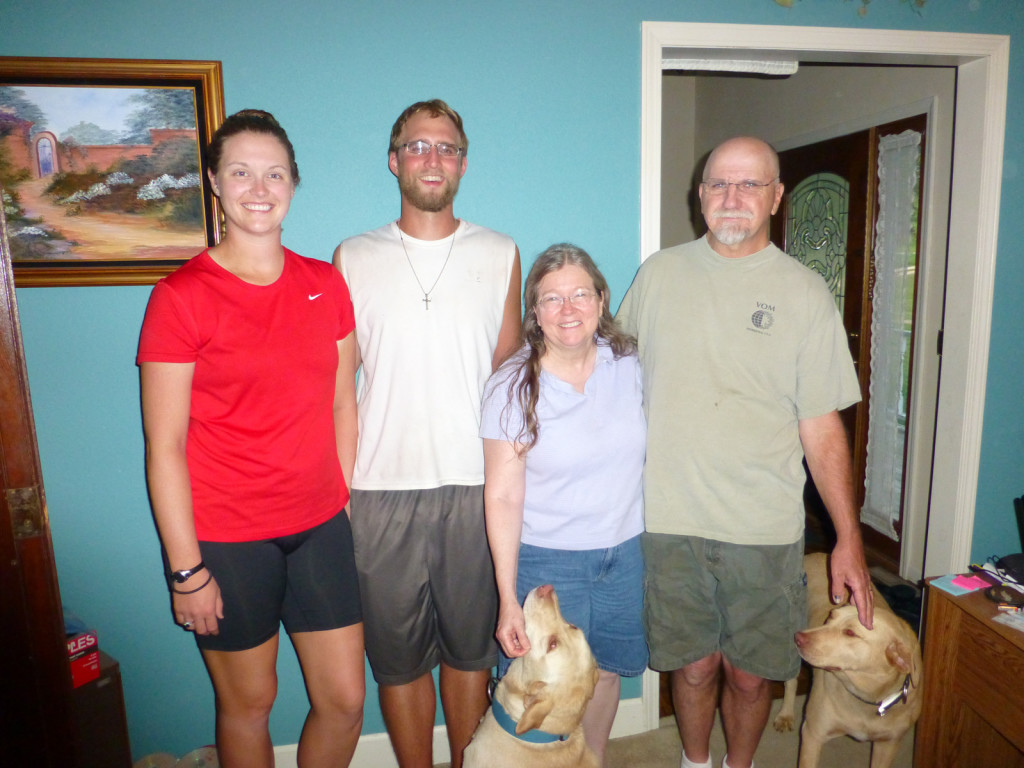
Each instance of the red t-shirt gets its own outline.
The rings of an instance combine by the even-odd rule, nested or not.
[[[266,286],[250,285],[221,267],[205,251],[156,284],[151,295],[141,333],[137,362],[195,363],[186,447],[196,530],[200,541],[251,541],[297,533],[324,522],[344,507],[349,495],[338,460],[333,411],[338,360],[337,343],[354,329],[354,315],[348,288],[340,274],[327,262],[301,257],[286,249],[284,270],[278,281]]]

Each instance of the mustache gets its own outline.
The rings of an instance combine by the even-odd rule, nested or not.
[[[721,209],[714,212],[711,217],[712,219],[729,218],[737,218],[751,220],[754,218],[752,213],[748,211],[740,210]]]

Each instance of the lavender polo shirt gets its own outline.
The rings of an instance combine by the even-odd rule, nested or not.
[[[646,441],[646,424],[642,406],[641,369],[635,354],[616,360],[609,346],[599,342],[595,367],[582,393],[545,370],[541,374],[538,406],[539,438],[526,457],[526,481],[522,543],[556,549],[581,550],[613,547],[643,532],[642,482]],[[522,350],[494,374],[486,385],[482,407],[481,438],[512,440],[518,433],[524,418],[517,402],[508,403],[508,382],[511,371],[522,359]]]

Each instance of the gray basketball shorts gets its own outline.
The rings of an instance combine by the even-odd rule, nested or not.
[[[352,490],[350,508],[363,611],[366,651],[377,684],[402,685],[422,677],[441,661],[459,671],[475,671],[492,668],[497,662],[497,646],[494,637],[497,618],[497,591],[485,527],[482,486],[447,486],[424,490]]]

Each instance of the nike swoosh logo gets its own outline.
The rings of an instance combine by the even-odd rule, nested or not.
[[[322,295],[324,295],[321,293],[317,293],[319,294],[312,295],[312,294],[308,295],[308,299],[311,301],[316,299]]]

